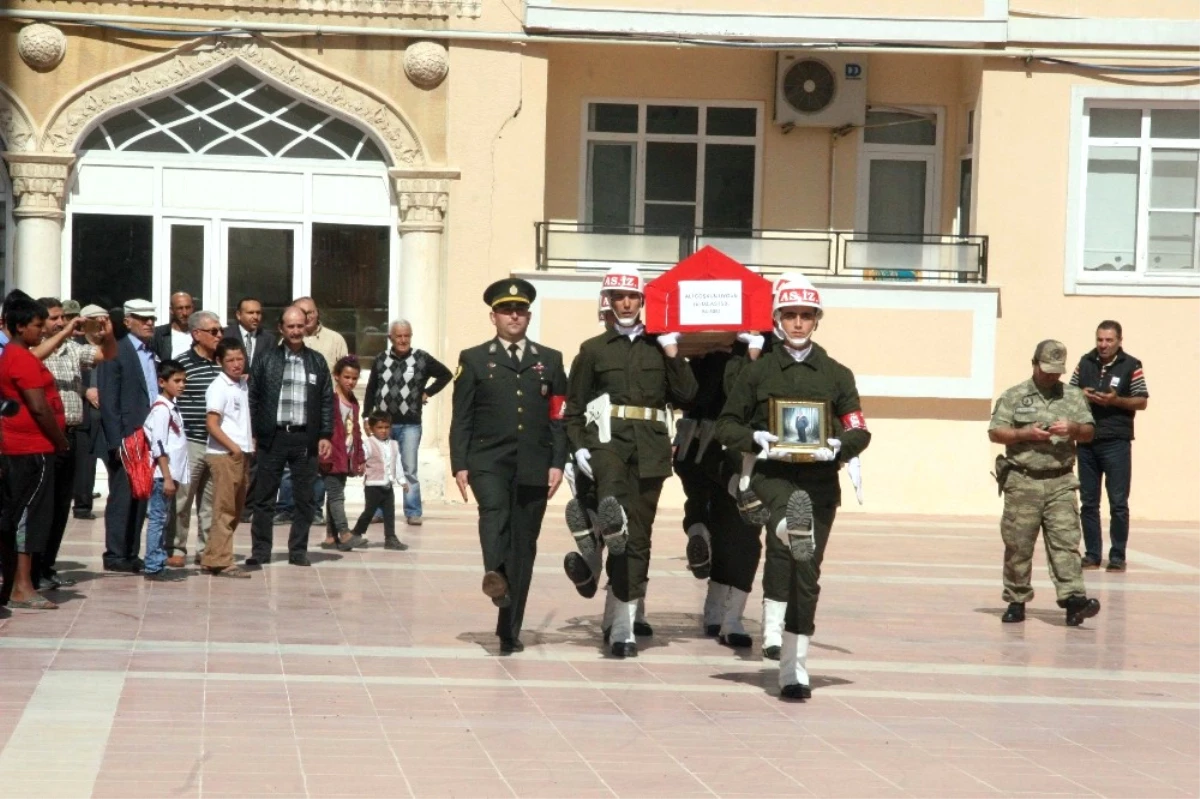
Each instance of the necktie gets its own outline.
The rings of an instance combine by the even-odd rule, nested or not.
[[[245,338],[246,358],[248,364],[252,362],[254,351],[254,338],[252,334],[247,334]]]
[[[515,342],[508,346],[508,350],[512,359],[515,368],[519,370],[520,364],[520,357],[518,353],[518,346]]]

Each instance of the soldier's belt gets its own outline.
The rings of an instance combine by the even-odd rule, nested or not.
[[[1073,472],[1074,466],[1063,467],[1056,469],[1050,469],[1040,470],[1030,469],[1017,465],[1011,466],[1011,471],[1025,476],[1035,480],[1046,480],[1064,476]]]
[[[666,424],[668,417],[666,410],[638,406],[612,405],[609,409],[609,415],[614,418],[631,420],[656,421]]]

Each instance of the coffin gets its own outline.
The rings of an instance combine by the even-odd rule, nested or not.
[[[713,341],[719,339],[732,341],[732,334],[743,331],[766,331],[772,328],[771,302],[772,286],[770,282],[713,247],[706,246],[649,283],[645,289],[645,323],[648,333],[678,332],[688,334],[715,334],[702,336]]]

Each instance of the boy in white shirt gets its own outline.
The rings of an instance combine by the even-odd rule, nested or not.
[[[364,490],[365,508],[354,528],[351,543],[361,540],[377,510],[382,509],[385,537],[384,549],[405,551],[409,547],[397,537],[395,531],[395,495],[394,486],[399,486],[403,492],[407,487],[404,476],[397,442],[390,437],[392,418],[387,412],[376,411],[368,416],[367,425],[370,435],[362,440],[366,458],[364,466]]]
[[[163,536],[177,496],[186,496],[190,471],[186,438],[181,417],[176,405],[176,399],[183,391],[186,381],[185,368],[175,360],[166,360],[157,366],[157,378],[160,394],[152,405],[143,427],[158,476],[154,478],[147,514],[144,579],[150,581],[164,581],[169,579],[166,571],[167,555],[163,542]]]
[[[206,391],[206,425],[208,433],[206,455],[213,483],[212,522],[206,547],[201,562],[203,572],[216,576],[250,578],[250,572],[233,564],[233,535],[244,511],[248,481],[249,457],[254,452],[248,391],[245,373],[246,363],[244,345],[237,338],[224,338],[216,348],[215,357],[222,370]]]

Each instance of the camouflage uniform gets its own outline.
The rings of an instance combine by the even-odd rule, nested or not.
[[[1026,603],[1035,597],[1031,584],[1032,556],[1039,529],[1043,530],[1050,572],[1060,606],[1071,595],[1085,595],[1079,552],[1081,533],[1077,493],[1079,483],[1074,471],[1076,445],[1071,439],[1056,436],[1045,442],[1022,442],[1006,446],[1006,457],[1012,466],[1003,487],[1005,501],[1001,529],[1005,550],[1003,575],[1004,585],[1003,600],[1010,603]],[[1047,390],[1040,390],[1031,378],[1003,392],[995,406],[988,430],[1050,424],[1060,419],[1087,425],[1094,424],[1085,396],[1078,388],[1059,383]]]

